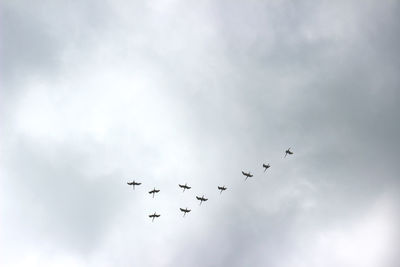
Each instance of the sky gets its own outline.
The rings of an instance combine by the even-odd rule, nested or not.
[[[395,267],[399,265],[400,183],[399,177],[400,123],[400,2],[392,0],[298,1],[155,0],[151,1],[50,1],[2,0],[0,7],[0,266],[164,266]],[[134,190],[125,183],[134,180],[143,183]],[[251,172],[255,176],[244,181],[241,170]],[[209,199],[200,206],[195,195],[203,195]],[[147,192],[154,188],[162,190],[153,199]],[[192,188],[183,193],[178,184],[188,183]],[[193,210],[184,217],[178,208],[186,208]],[[152,222],[148,215],[155,212],[162,214]],[[270,163],[272,167],[263,173],[262,163]],[[294,154],[284,158],[285,150],[290,147]],[[225,185],[228,189],[220,195],[218,185]]]

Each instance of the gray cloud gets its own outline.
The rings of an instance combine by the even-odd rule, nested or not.
[[[92,266],[177,266],[395,266],[398,258],[393,249],[398,243],[398,156],[400,127],[397,122],[399,113],[398,4],[388,1],[317,3],[311,1],[300,3],[290,1],[202,2],[159,1],[151,3],[115,1],[102,4],[89,1],[72,4],[61,1],[32,6],[21,1],[2,3],[2,40],[1,49],[3,85],[0,111],[4,127],[1,132],[1,210],[1,263],[5,266],[50,266],[59,265]],[[133,178],[144,183],[133,192],[125,183]],[[200,207],[193,197],[197,194],[209,196],[209,201]],[[245,183],[240,170],[251,170],[256,176]],[[189,182],[193,189],[182,194],[176,184]],[[161,188],[160,195],[152,200],[147,191],[155,187]],[[184,220],[178,208],[189,206],[193,210]],[[163,214],[153,224],[146,215],[155,211]],[[292,146],[294,156],[283,159],[284,150]],[[264,162],[270,162],[272,167],[265,174],[260,166]],[[229,189],[220,195],[215,186],[226,184]]]

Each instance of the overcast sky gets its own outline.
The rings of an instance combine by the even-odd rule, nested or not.
[[[399,267],[400,183],[400,140],[400,3],[396,1],[246,1],[211,0],[101,1],[44,1],[2,0],[0,6],[0,266],[235,266],[308,267]],[[125,183],[133,179],[143,183],[134,190]],[[244,181],[241,170],[251,171],[255,176]],[[187,183],[193,188],[183,193],[177,183]],[[200,206],[195,195],[205,195],[209,200]],[[161,190],[153,200],[147,192],[155,187]],[[179,207],[187,207],[193,210],[183,218]],[[225,185],[229,189],[220,195],[217,185]],[[154,212],[162,214],[152,222],[148,215]],[[271,168],[264,173],[261,163],[271,163]],[[290,147],[294,154],[284,158],[284,151]]]

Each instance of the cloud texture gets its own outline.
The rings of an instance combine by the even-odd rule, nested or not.
[[[44,1],[34,4],[28,1],[3,1],[0,5],[1,33],[0,62],[1,80],[0,103],[0,266],[271,266],[282,267],[323,266],[396,267],[400,260],[395,250],[399,245],[399,180],[400,90],[399,66],[400,6],[396,1],[199,1],[160,0],[155,1]],[[125,184],[133,178],[143,183],[134,191]],[[183,219],[178,207],[188,207],[194,210]],[[209,201],[199,206],[195,194],[208,196]],[[177,184],[186,182],[193,187],[183,194]],[[254,177],[244,182],[241,170],[254,172]],[[153,200],[147,192],[154,187],[162,190]],[[155,211],[162,214],[153,224],[147,216]],[[226,185],[229,189],[220,196],[216,185]],[[284,159],[284,150],[292,148],[294,155]],[[272,164],[265,174],[261,168],[263,162]]]

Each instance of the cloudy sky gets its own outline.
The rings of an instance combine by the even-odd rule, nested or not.
[[[207,266],[336,267],[395,267],[399,265],[400,183],[399,177],[400,123],[400,3],[396,1],[283,1],[171,0],[139,1],[44,1],[2,0],[0,6],[0,262],[2,266]],[[125,183],[133,179],[143,183],[134,191]],[[199,207],[194,195],[204,195],[210,199]],[[193,187],[183,194],[177,184],[186,182]],[[183,219],[179,207],[190,207],[193,211]],[[147,192],[154,187],[162,190],[153,200]],[[255,176],[244,181],[241,170],[251,171]],[[282,158],[288,146],[295,152],[291,157]],[[226,185],[229,189],[220,196],[217,185]],[[162,214],[152,223],[148,215],[154,212]],[[271,168],[264,174],[261,163],[271,163]]]

